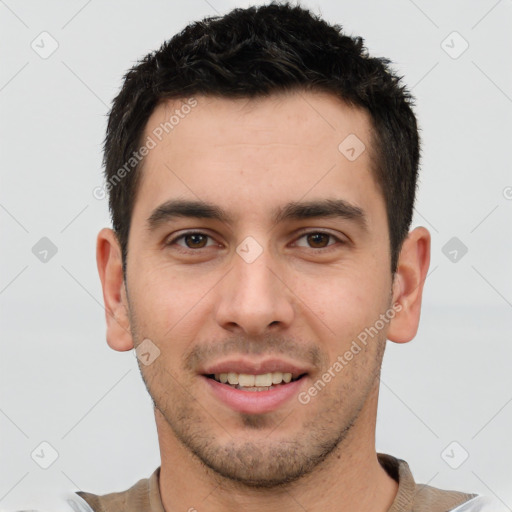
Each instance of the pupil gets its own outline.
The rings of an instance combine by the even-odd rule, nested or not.
[[[195,247],[204,247],[206,239],[205,235],[199,234],[192,234],[186,236],[187,245],[191,246],[189,243],[191,240],[191,245]],[[328,235],[321,233],[317,233],[308,235],[308,242],[314,246],[320,245],[321,247],[325,247],[325,243],[321,243],[327,241]]]
[[[191,246],[188,242],[192,240],[192,246],[197,248],[198,247],[204,247],[206,239],[207,238],[203,235],[199,234],[192,234],[186,236],[187,245]]]
[[[308,236],[308,241],[314,245],[320,243],[321,247],[325,247],[325,244],[322,244],[322,242],[321,238],[323,237],[324,242],[328,237],[328,235],[321,233],[315,233],[317,234],[312,234]]]

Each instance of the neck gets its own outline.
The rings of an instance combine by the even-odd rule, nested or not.
[[[265,512],[295,512],[298,508],[314,512],[329,510],[340,512],[387,512],[391,506],[398,490],[398,483],[389,476],[379,463],[375,449],[375,423],[378,388],[340,445],[313,471],[299,480],[278,488],[253,488],[225,479],[206,467],[177,440],[161,413],[155,410],[162,462],[160,473],[160,492],[165,511],[198,509],[202,512],[235,511],[260,512],[264,507]]]

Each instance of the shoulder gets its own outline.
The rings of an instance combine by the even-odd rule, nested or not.
[[[159,485],[159,475],[160,467],[158,467],[149,478],[143,478],[138,481],[127,490],[105,494],[99,494],[83,491],[70,491],[58,493],[52,493],[48,492],[30,501],[25,501],[21,507],[5,510],[0,507],[0,512],[165,512],[160,500]]]
[[[505,505],[496,499],[489,497],[490,496],[477,495],[476,497],[468,501],[457,507],[449,512],[508,512],[511,510]]]
[[[52,496],[40,497],[37,498],[37,502],[29,503],[25,502],[22,509],[17,509],[8,512],[95,512],[84,499],[75,493],[60,493],[62,494]],[[0,512],[5,512],[2,508]]]
[[[405,460],[386,454],[378,453],[379,463],[399,485],[397,494],[389,512],[402,512],[406,511],[419,512],[500,512],[510,510],[498,502],[488,497],[482,496],[476,493],[442,489],[423,484],[416,483],[408,464]]]
[[[159,475],[160,467],[158,467],[149,478],[145,478],[141,479],[128,489],[124,491],[100,495],[89,492],[81,491],[75,493],[81,500],[85,501],[93,512],[144,512],[152,510],[159,507],[160,502],[159,483]],[[84,511],[75,511],[78,512],[86,512]]]
[[[463,506],[468,503],[474,500],[478,495],[474,493],[470,493],[452,490],[448,490],[421,484],[415,484],[414,498],[413,499],[414,506],[413,508],[414,512],[449,511],[460,511],[459,507]],[[464,511],[472,509],[461,509]]]

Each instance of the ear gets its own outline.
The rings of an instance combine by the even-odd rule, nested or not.
[[[107,328],[107,343],[113,350],[124,351],[130,350],[134,347],[131,333],[125,284],[123,278],[121,249],[116,234],[110,228],[102,228],[97,237],[96,257],[98,270],[103,290]]]
[[[429,231],[423,227],[417,227],[409,233],[402,246],[393,283],[393,304],[399,304],[401,308],[390,322],[387,338],[391,341],[398,343],[404,343],[412,340],[417,332],[419,323],[423,288],[430,262],[430,249],[431,239]]]

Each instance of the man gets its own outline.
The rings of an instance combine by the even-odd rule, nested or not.
[[[96,511],[128,511],[335,510],[353,512],[483,510],[485,499],[474,494],[416,484],[406,462],[375,451],[375,431],[380,372],[386,339],[402,344],[414,338],[419,324],[422,292],[430,260],[430,234],[423,226],[410,231],[420,153],[418,131],[410,94],[389,67],[389,61],[368,56],[361,38],[352,38],[300,7],[274,4],[237,10],[190,25],[128,72],[110,113],[105,144],[106,189],[109,195],[114,230],[104,228],[97,237],[97,261],[105,302],[108,346],[118,351],[136,349],[141,373],[154,405],[162,465],[127,491],[98,496],[86,491],[76,493]]]

